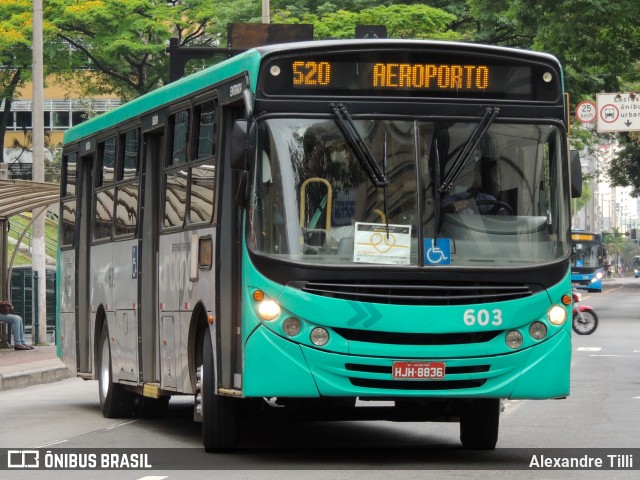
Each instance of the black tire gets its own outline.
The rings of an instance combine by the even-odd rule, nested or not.
[[[461,405],[460,424],[460,439],[463,447],[469,449],[490,450],[495,449],[498,439],[500,408],[500,399],[490,399],[474,399]]]
[[[237,449],[239,428],[239,399],[215,395],[215,382],[216,382],[210,331],[207,329],[204,337],[203,354],[202,383],[201,399],[202,405],[202,439],[205,451],[210,452]]]
[[[122,385],[113,383],[110,345],[107,325],[105,324],[102,328],[98,350],[98,383],[100,402],[102,413],[105,418],[128,418],[132,416],[136,397],[134,393],[126,391]]]
[[[581,312],[581,316],[579,313],[574,313],[572,321],[572,327],[575,333],[582,335],[589,335],[593,333],[597,328],[598,324],[598,320],[597,316],[592,310],[586,310]]]

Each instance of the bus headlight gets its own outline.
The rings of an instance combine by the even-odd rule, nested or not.
[[[319,327],[312,329],[310,336],[310,339],[313,344],[317,346],[325,346],[329,339],[329,333],[326,329]]]
[[[566,309],[558,305],[553,305],[548,312],[548,318],[550,322],[554,325],[561,325],[565,322],[567,318],[567,314]]]
[[[603,278],[603,272],[599,271],[595,274],[595,279],[591,281],[597,281]]]
[[[545,324],[539,321],[535,321],[530,325],[529,329],[529,333],[532,338],[536,340],[540,340],[544,338],[547,334],[547,328]]]
[[[258,305],[258,313],[260,317],[264,320],[268,321],[273,320],[279,316],[281,312],[279,305],[273,300],[262,300]]]
[[[301,322],[296,318],[292,317],[288,317],[282,324],[283,331],[289,336],[294,336],[298,334],[301,330]]]
[[[505,339],[506,343],[509,348],[516,349],[521,346],[523,342],[523,338],[520,332],[516,330],[512,330],[507,333]]]

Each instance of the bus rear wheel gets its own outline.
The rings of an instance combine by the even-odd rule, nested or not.
[[[215,384],[216,378],[210,332],[207,328],[204,338],[201,389],[202,423],[202,438],[205,451],[209,452],[236,449],[238,441],[238,410],[240,401],[236,399],[217,395],[215,393]]]
[[[464,448],[471,449],[491,450],[495,448],[498,438],[500,407],[500,399],[490,399],[474,399],[461,405],[460,424],[460,439]]]
[[[100,339],[98,354],[98,379],[100,403],[102,412],[105,418],[126,418],[132,415],[136,397],[134,393],[126,391],[122,385],[113,382],[111,354],[108,329],[106,323],[102,329]]]

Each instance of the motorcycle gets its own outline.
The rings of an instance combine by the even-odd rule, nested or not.
[[[573,300],[573,312],[572,327],[574,332],[580,335],[590,335],[595,331],[598,325],[598,318],[592,307],[586,305],[578,304],[581,301],[582,297],[581,293],[574,291],[572,292]]]

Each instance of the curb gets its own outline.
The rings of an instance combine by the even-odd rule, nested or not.
[[[69,378],[74,377],[75,373],[65,365],[58,367],[45,367],[16,373],[0,374],[0,391],[22,388],[34,385],[50,383]]]

